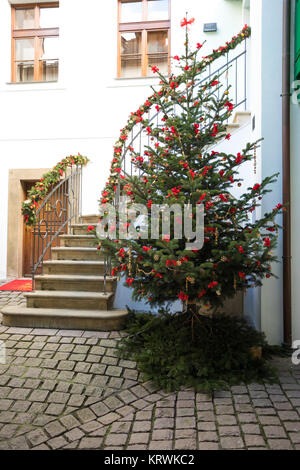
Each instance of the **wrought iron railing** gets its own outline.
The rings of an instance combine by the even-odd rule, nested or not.
[[[51,260],[52,247],[57,245],[59,235],[70,233],[71,223],[78,223],[81,217],[82,197],[82,166],[71,167],[66,177],[55,186],[48,194],[42,202],[36,213],[36,221],[33,227],[32,273],[33,287],[35,275],[43,273],[43,264],[45,260]]]
[[[197,87],[203,87],[204,83],[209,83],[215,79],[220,82],[220,86],[217,87],[216,98],[219,99],[223,88],[229,89],[229,98],[233,105],[233,110],[247,110],[247,63],[248,57],[247,50],[248,40],[246,37],[238,47],[242,50],[236,55],[236,48],[218,59],[212,64],[208,64],[208,72],[199,78],[195,92],[197,92]],[[135,152],[144,156],[144,150],[150,146],[150,140],[151,136],[146,134],[145,127],[142,123],[137,123],[131,130],[130,137],[121,157],[121,169],[124,174],[141,177],[143,171],[138,166],[133,164],[131,157],[131,149],[134,148]],[[150,109],[147,117],[148,125],[155,123],[156,127],[165,127],[161,118],[165,115],[162,110],[157,112]],[[109,255],[105,257],[104,280],[105,292],[106,290],[106,278],[111,275],[111,259]],[[121,192],[121,183],[119,180],[113,203],[118,208]],[[180,114],[180,107],[174,103],[173,108],[174,117]],[[201,130],[210,125],[210,123],[200,128]]]
[[[242,51],[233,57],[231,57],[234,52],[236,53],[236,49],[229,52],[224,56],[216,60],[213,64],[208,64],[208,72],[199,78],[195,91],[206,83],[210,82],[214,79],[218,80],[221,85],[217,87],[216,98],[219,99],[223,89],[229,89],[229,98],[232,102],[234,110],[247,110],[247,48],[248,40],[246,37],[239,47]],[[121,168],[125,174],[141,176],[141,169],[132,163],[130,153],[130,148],[133,148],[139,155],[143,155],[145,148],[150,145],[150,136],[146,134],[145,129],[142,123],[138,123],[132,129],[128,143],[124,149],[121,161]],[[157,127],[163,127],[161,119],[165,113],[161,110],[157,112],[150,109],[147,116],[148,124],[155,123]],[[180,111],[180,107],[174,103],[173,110],[173,114],[177,116]],[[117,205],[120,195],[120,182],[115,197],[115,202]]]

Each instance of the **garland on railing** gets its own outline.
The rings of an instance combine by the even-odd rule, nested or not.
[[[169,78],[163,77],[159,72],[159,76],[163,80],[159,83],[163,86],[158,92],[154,92],[137,111],[131,114],[125,127],[121,131],[120,137],[116,142],[114,146],[114,156],[111,165],[109,178],[105,188],[101,194],[100,204],[112,203],[117,189],[119,180],[125,177],[121,173],[122,154],[126,147],[126,141],[130,132],[137,123],[141,123],[145,129],[149,123],[141,117],[149,111],[152,106],[156,103],[156,110],[159,111],[160,109],[159,105],[163,97],[168,97],[180,84],[186,80],[186,76],[189,72],[189,68],[184,65],[180,66],[183,72],[182,75],[176,77],[172,74]],[[215,50],[212,53],[205,57],[198,63],[199,69],[206,68],[208,62],[212,62],[220,57],[226,55],[229,51],[234,49],[248,37],[251,35],[251,28],[246,24],[241,32],[232,38],[231,42],[226,42],[225,46]],[[185,58],[180,58],[174,55],[173,59],[179,62]],[[156,67],[152,67],[153,73],[158,73],[159,69]],[[197,44],[197,50],[201,49],[202,44]],[[134,150],[128,146],[129,150]]]
[[[49,172],[45,173],[41,179],[29,190],[28,194],[29,198],[23,203],[22,208],[22,213],[24,217],[24,221],[26,225],[30,226],[34,225],[36,218],[36,212],[39,206],[38,202],[44,199],[48,193],[50,188],[54,185],[58,183],[68,168],[75,166],[85,166],[89,162],[88,158],[79,154],[75,156],[72,155],[68,156],[55,165]]]

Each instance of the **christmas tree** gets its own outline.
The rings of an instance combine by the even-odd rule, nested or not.
[[[264,278],[272,276],[271,263],[277,260],[272,251],[276,248],[278,227],[274,217],[282,210],[281,204],[253,221],[252,216],[278,175],[271,176],[249,188],[237,200],[232,194],[233,188],[242,184],[239,172],[241,165],[253,159],[258,142],[247,144],[246,148],[235,155],[214,150],[217,143],[231,137],[227,132],[227,123],[235,108],[229,97],[229,89],[222,86],[219,76],[210,76],[203,84],[203,75],[212,63],[236,47],[250,35],[250,28],[246,25],[242,31],[223,47],[213,51],[210,55],[198,58],[203,44],[197,44],[195,50],[190,50],[188,27],[194,20],[185,18],[181,24],[186,30],[185,55],[173,57],[181,72],[167,77],[161,74],[157,66],[152,67],[153,73],[160,77],[160,89],[155,91],[136,112],[132,113],[115,146],[110,177],[101,199],[102,216],[108,213],[108,204],[112,203],[118,193],[127,196],[127,210],[134,204],[143,204],[148,209],[143,221],[148,235],[140,233],[136,239],[129,237],[123,240],[120,234],[125,225],[119,220],[117,224],[119,231],[114,239],[99,240],[99,248],[109,253],[113,266],[112,275],[126,275],[126,286],[133,288],[133,298],[146,300],[152,305],[161,305],[166,301],[182,300],[184,307],[194,313],[209,311],[222,305],[225,299],[235,296],[237,291],[261,285]],[[166,209],[176,203],[183,209],[187,204],[191,209],[192,224],[195,229],[197,205],[204,205],[204,245],[198,249],[187,249],[190,240],[185,237],[179,238],[173,235],[180,224],[187,223],[171,212],[170,216],[171,236],[163,233],[164,212],[159,218],[160,238],[151,238],[151,208],[156,205],[165,205]],[[141,126],[150,143],[142,154],[126,143],[130,132],[138,122]],[[132,164],[135,170],[132,175],[123,171],[121,163],[124,152],[130,152]],[[161,120],[148,120],[147,113],[152,107],[158,112]],[[133,222],[129,219],[125,229]]]

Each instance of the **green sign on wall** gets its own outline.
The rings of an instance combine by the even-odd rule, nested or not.
[[[295,42],[295,79],[300,79],[300,0],[296,0],[296,21]]]

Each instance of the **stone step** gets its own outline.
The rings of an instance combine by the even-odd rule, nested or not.
[[[231,133],[235,131],[240,128],[240,125],[237,123],[231,123],[226,126],[226,128],[228,133]]]
[[[100,261],[72,260],[52,260],[50,261],[45,261],[43,265],[43,274],[62,274],[99,275],[103,275],[105,266],[104,261]]]
[[[35,290],[55,290],[59,291],[63,290],[68,291],[74,291],[103,292],[104,288],[104,276],[70,275],[39,275],[35,277]],[[114,292],[116,287],[117,277],[107,277],[106,282],[106,286],[107,292]]]
[[[127,310],[113,310],[109,311],[95,310],[54,309],[34,308],[12,306],[3,308],[2,313],[3,318],[2,323],[7,326],[38,328],[70,329],[102,331],[116,331],[123,328],[128,314]]]
[[[103,255],[97,248],[93,247],[56,247],[51,249],[52,255],[52,260],[94,260],[96,261],[103,260]]]
[[[86,224],[91,225],[89,224],[94,224],[98,223],[99,219],[99,215],[95,214],[97,215],[85,215],[81,216],[81,222],[82,224]]]
[[[86,235],[80,235],[64,234],[66,235],[61,235],[59,236],[60,244],[61,247],[96,247],[97,243],[95,237],[92,235],[84,234]]]
[[[237,111],[234,116],[233,123],[236,123],[240,125],[241,126],[245,124],[250,121],[251,117],[251,112],[246,110],[247,111]]]
[[[72,224],[71,227],[72,233],[75,235],[85,235],[89,234],[87,232],[88,227],[91,225],[95,227],[96,227],[97,224]]]
[[[107,311],[112,309],[113,305],[114,295],[113,293],[107,293],[107,294],[95,292],[65,291],[55,291],[42,290],[25,293],[24,295],[27,301],[27,308],[41,308],[64,309],[87,310],[103,310]]]

